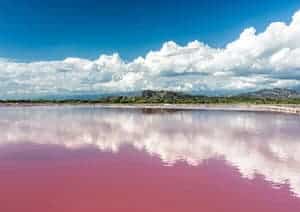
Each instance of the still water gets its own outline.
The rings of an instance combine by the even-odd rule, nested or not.
[[[107,109],[99,107],[66,107],[0,107],[0,211],[7,212],[86,212],[111,211],[139,212],[143,211],[164,212],[202,211],[209,212],[269,212],[296,212],[300,211],[300,116],[272,113],[242,112],[153,110],[131,109]]]

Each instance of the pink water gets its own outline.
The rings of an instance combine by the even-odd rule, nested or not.
[[[40,212],[127,211],[160,211],[164,212],[201,211],[209,212],[220,211],[255,212],[278,211],[287,212],[300,211],[299,189],[300,185],[300,148],[300,136],[299,116],[262,113],[216,112],[201,111],[153,112],[149,113],[138,110],[110,110],[98,108],[72,108],[57,108],[0,109],[0,211],[11,212],[25,211],[30,212]]]

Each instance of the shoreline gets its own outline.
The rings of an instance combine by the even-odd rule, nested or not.
[[[116,104],[94,103],[81,103],[77,104],[63,103],[56,104],[58,103],[0,103],[0,108],[15,107],[53,107],[76,106],[89,106],[105,108],[126,109],[158,109],[165,110],[163,109],[170,110],[209,110],[228,111],[232,111],[265,112],[276,112],[281,113],[296,114],[300,115],[300,105],[280,105],[262,104],[258,105],[252,104]]]

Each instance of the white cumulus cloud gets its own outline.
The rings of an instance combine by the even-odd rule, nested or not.
[[[0,58],[0,98],[13,98],[25,96],[36,97],[45,95],[97,93],[98,94],[120,92],[137,91],[145,89],[162,89],[211,94],[231,93],[264,88],[281,87],[300,87],[300,10],[294,14],[290,23],[278,22],[271,23],[263,32],[257,33],[255,28],[251,27],[244,30],[237,39],[229,43],[223,48],[213,48],[199,41],[192,41],[183,46],[171,41],[165,42],[160,50],[148,52],[144,57],[139,57],[131,61],[125,61],[117,53],[110,55],[100,55],[96,60],[90,60],[78,58],[67,58],[61,61],[18,62]]]

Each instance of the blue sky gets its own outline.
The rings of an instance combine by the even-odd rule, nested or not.
[[[78,94],[101,94],[140,91],[146,89],[160,89],[212,95],[233,94],[267,88],[279,87],[300,89],[300,0],[283,1],[277,0],[200,0],[196,1],[192,0],[160,0],[144,1],[124,0],[120,1],[60,0],[43,1],[39,0],[0,0],[0,98],[32,98],[48,96],[62,96]]]
[[[222,47],[227,43],[235,39],[244,28],[251,26],[256,27],[258,31],[263,30],[265,26],[274,21],[288,21],[293,13],[300,7],[300,0],[291,0],[287,1],[279,0],[162,0],[84,0],[0,0],[0,57],[10,58],[27,61],[61,59],[72,56],[74,57],[95,58],[104,53],[109,54],[117,51],[125,59],[132,59],[137,56],[144,55],[150,50],[158,50],[164,42],[172,40],[182,45],[193,40],[199,40],[215,47]]]

